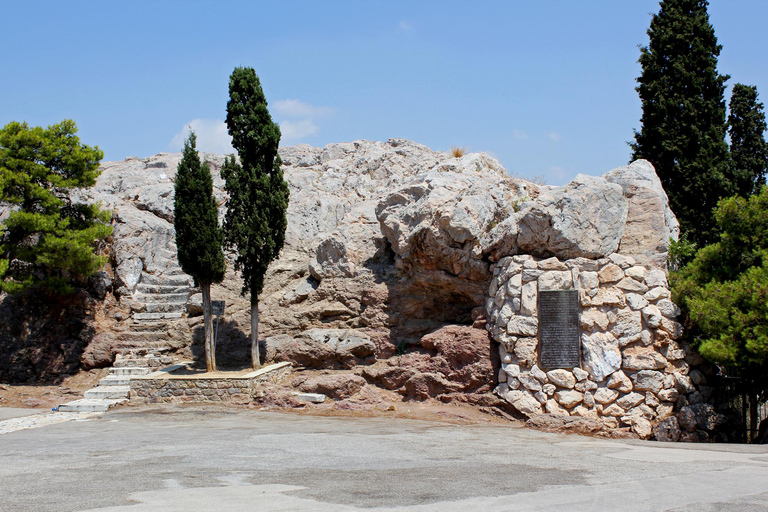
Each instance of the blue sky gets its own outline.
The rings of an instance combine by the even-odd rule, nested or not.
[[[657,0],[429,1],[229,1],[4,2],[0,91],[0,126],[14,120],[45,126],[69,117],[77,122],[83,142],[101,147],[107,161],[179,150],[186,125],[196,128],[200,150],[223,152],[228,147],[224,125],[229,73],[238,65],[254,67],[261,78],[273,117],[281,124],[284,146],[303,142],[318,146],[359,139],[408,138],[442,151],[456,145],[493,154],[512,174],[542,178],[549,184],[564,184],[577,173],[598,174],[627,163],[634,128],[639,128],[640,104],[633,87],[640,70],[638,45],[645,45],[651,14],[659,10]],[[757,0],[713,0],[709,14],[723,48],[718,71],[731,75],[728,85],[739,82],[757,86],[763,102],[768,95],[768,49],[764,35],[768,16],[768,2]]]

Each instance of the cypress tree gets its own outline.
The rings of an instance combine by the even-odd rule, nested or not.
[[[213,339],[211,320],[211,301],[210,292],[211,284],[222,282],[225,272],[225,264],[222,246],[223,242],[223,234],[218,222],[218,211],[217,202],[213,194],[213,183],[208,164],[203,164],[196,149],[196,135],[192,131],[184,144],[182,159],[178,165],[175,183],[174,214],[178,259],[182,269],[194,278],[196,285],[201,286],[203,304],[206,365],[207,371],[216,371],[215,347]]]
[[[734,189],[734,193],[743,197],[747,197],[758,191],[761,185],[765,184],[766,172],[768,165],[768,148],[764,136],[766,128],[766,122],[763,104],[757,101],[758,97],[757,88],[737,83],[733,88],[729,105],[729,116],[728,121],[731,144],[732,172],[731,179]]]
[[[221,171],[229,197],[224,225],[225,246],[236,250],[235,270],[240,271],[243,277],[242,296],[250,292],[251,314],[251,348],[252,364],[255,369],[260,365],[258,338],[258,296],[263,289],[264,279],[269,263],[277,257],[284,244],[287,223],[286,214],[289,197],[288,187],[283,177],[280,158],[277,152],[281,135],[279,126],[273,122],[267,107],[267,102],[258,77],[253,68],[237,67],[230,76],[226,121],[233,146],[239,154],[239,163],[232,154],[227,157]]]
[[[716,229],[712,211],[719,199],[730,194],[728,146],[725,140],[726,128],[724,90],[728,76],[717,73],[717,59],[721,49],[709,20],[706,0],[662,0],[660,4],[660,11],[653,17],[648,32],[650,45],[642,48],[639,61],[642,66],[637,88],[642,104],[641,131],[635,131],[635,142],[630,144],[633,151],[632,159],[647,159],[654,165],[670,201],[671,206],[689,239],[701,246],[714,240]]]

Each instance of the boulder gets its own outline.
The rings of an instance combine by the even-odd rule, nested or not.
[[[345,399],[351,397],[361,390],[366,383],[366,381],[363,377],[352,374],[333,374],[331,375],[322,375],[306,379],[298,385],[298,389],[303,392],[310,393],[317,393],[325,395],[334,399]]]

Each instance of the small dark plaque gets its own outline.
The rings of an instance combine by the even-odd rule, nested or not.
[[[218,316],[223,315],[225,307],[225,301],[224,301],[215,300],[211,301],[211,309],[212,315]]]
[[[580,367],[580,361],[579,307],[577,290],[566,290],[562,291],[539,291],[539,316],[540,354],[541,366],[547,369]]]

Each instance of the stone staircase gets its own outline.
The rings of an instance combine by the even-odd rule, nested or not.
[[[185,311],[185,305],[190,295],[194,280],[182,270],[176,263],[176,255],[174,251],[163,250],[164,256],[172,263],[160,274],[151,274],[144,270],[133,294],[133,301],[139,303],[140,307],[133,314],[134,320],[158,320],[180,318]]]
[[[98,386],[86,391],[83,398],[60,405],[56,410],[60,412],[104,412],[115,405],[127,402],[130,394],[130,381],[132,377],[146,375],[171,362],[172,358],[163,356],[159,357],[152,354],[148,354],[142,357],[132,357],[133,353],[125,355],[118,355],[114,365],[109,370],[109,375],[99,380]]]

